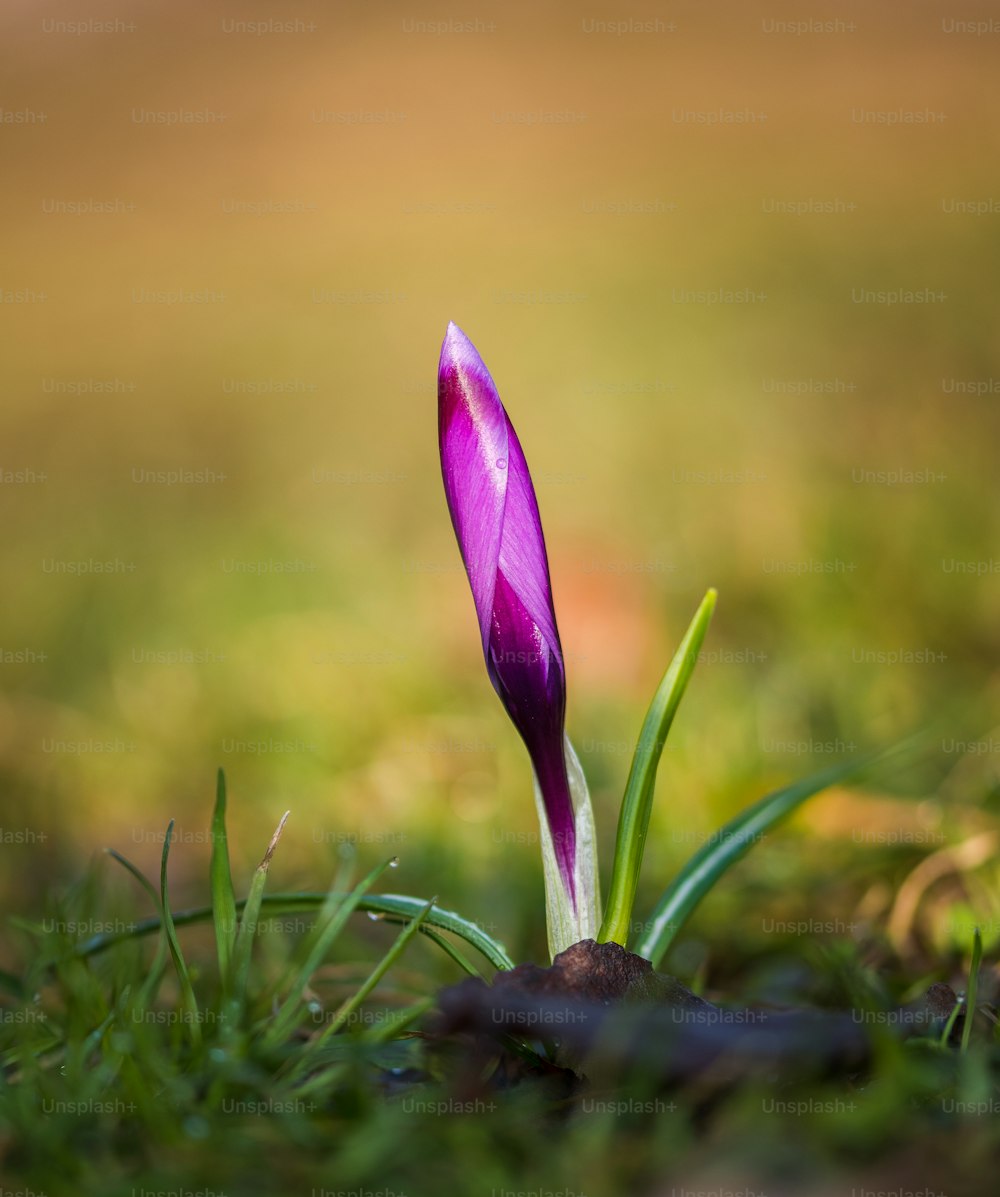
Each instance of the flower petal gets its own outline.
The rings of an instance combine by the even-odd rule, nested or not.
[[[509,423],[492,379],[471,342],[454,323],[450,323],[442,348],[439,369],[439,441],[443,481],[452,521],[471,587],[479,620],[484,652],[488,647],[496,573],[499,558],[508,483],[507,459]]]
[[[552,601],[549,571],[539,511],[526,461],[516,434],[508,419],[508,484],[498,565],[536,624],[542,637],[553,651],[560,671],[564,673],[561,650]]]
[[[560,869],[570,898],[574,897],[575,834],[573,809],[563,749],[565,709],[565,690],[563,677],[556,653],[546,640],[501,570],[497,575],[493,616],[493,628],[487,660],[491,680],[527,747],[544,800],[547,820]]]

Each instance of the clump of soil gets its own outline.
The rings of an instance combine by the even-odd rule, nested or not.
[[[662,1087],[697,1079],[712,1088],[754,1075],[795,1079],[859,1073],[870,1061],[872,1028],[891,1027],[901,1035],[930,1034],[941,1028],[958,1000],[948,985],[934,984],[922,1000],[875,1017],[866,1011],[776,1010],[721,1007],[693,993],[673,977],[656,972],[649,961],[615,944],[583,940],[558,955],[548,969],[528,963],[496,975],[491,985],[473,977],[438,993],[438,1014],[428,1031],[436,1043],[460,1041],[470,1068],[481,1070],[488,1058],[500,1054],[497,1075],[508,1085],[530,1074],[561,1069],[604,1085],[638,1073]],[[546,1051],[524,1051],[525,1039]]]

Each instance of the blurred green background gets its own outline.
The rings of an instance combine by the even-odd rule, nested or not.
[[[449,318],[471,335],[493,374],[531,464],[544,521],[569,681],[569,729],[587,769],[608,854],[632,746],[650,695],[704,589],[720,588],[718,615],[667,753],[647,858],[644,902],[718,823],[770,786],[931,723],[930,763],[890,785],[906,803],[830,794],[756,854],[747,876],[782,888],[810,849],[828,862],[836,840],[864,874],[872,828],[939,843],[956,808],[979,820],[997,789],[1000,512],[996,499],[998,398],[996,34],[964,31],[934,6],[852,5],[805,17],[797,5],[455,5],[95,4],[7,4],[2,15],[2,553],[4,588],[0,666],[1,882],[8,908],[30,910],[108,844],[155,872],[167,818],[177,818],[177,901],[200,902],[215,767],[228,771],[235,871],[245,879],[284,809],[293,811],[271,873],[275,889],[324,888],[345,843],[366,863],[399,852],[394,884],[481,919],[519,956],[544,954],[540,870],[527,758],[486,680],[474,611],[443,499],[436,445],[436,355]],[[713,910],[737,910],[737,888]]]

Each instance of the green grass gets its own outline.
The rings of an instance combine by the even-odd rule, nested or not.
[[[211,906],[196,911],[171,912],[167,881],[173,823],[164,836],[159,890],[118,852],[109,853],[135,878],[158,912],[150,919],[107,917],[107,870],[96,870],[37,924],[17,920],[26,944],[24,973],[3,975],[10,1001],[4,1007],[2,1121],[7,1165],[37,1185],[108,1183],[132,1173],[142,1157],[187,1146],[195,1155],[222,1130],[229,1144],[254,1127],[264,1135],[287,1134],[290,1143],[314,1148],[324,1140],[323,1122],[342,1108],[358,1116],[378,1099],[372,1082],[380,1070],[415,1061],[412,1043],[399,1037],[430,1005],[429,993],[396,993],[397,1005],[362,1005],[422,931],[459,970],[479,975],[447,933],[486,953],[486,965],[511,966],[501,946],[451,912],[395,895],[368,895],[370,888],[396,860],[385,860],[352,886],[343,867],[327,894],[264,895],[268,871],[288,816],[283,817],[254,874],[245,900],[235,897],[226,847],[226,787],[221,770],[212,827]],[[327,1004],[314,986],[353,913],[405,923],[395,941],[341,1001]],[[306,912],[312,924],[270,967],[259,960],[260,939],[277,939],[267,920],[276,911]],[[201,923],[212,926],[217,950],[214,958],[185,951],[178,932]],[[109,1172],[106,1157],[121,1154]]]
[[[476,1178],[466,1192],[539,1188],[580,1193],[650,1191],[672,1179],[768,1192],[784,1177],[808,1185],[865,1183],[891,1165],[899,1185],[910,1167],[951,1193],[966,1164],[1000,1146],[1000,1056],[994,1041],[989,969],[978,928],[962,971],[968,998],[954,1013],[980,1010],[949,1043],[950,1031],[904,1043],[879,1026],[874,1065],[863,1075],[804,1084],[764,1081],[707,1091],[701,1081],[664,1091],[638,1068],[611,1087],[584,1088],[568,1100],[529,1082],[508,1089],[467,1085],[461,1044],[428,1045],[416,1032],[433,1004],[438,963],[445,961],[453,981],[511,963],[500,944],[434,902],[369,892],[394,861],[381,860],[354,882],[355,860],[343,861],[326,893],[268,894],[268,872],[295,824],[283,818],[251,879],[245,899],[235,893],[227,850],[225,781],[220,775],[212,832],[208,906],[170,910],[171,837],[164,837],[159,888],[115,852],[139,886],[123,891],[107,857],[36,920],[17,919],[20,966],[2,975],[0,1145],[4,1182],[48,1194],[163,1190],[241,1194],[318,1191],[455,1192],[463,1176]],[[771,1000],[865,1011],[874,1022],[933,980],[955,976],[948,959],[902,962],[875,930],[862,940],[818,933],[773,943],[748,934],[730,959],[726,1001],[735,1007],[763,992]],[[351,933],[370,921],[398,923],[394,939],[382,948]],[[931,1145],[958,1133],[966,1147],[961,1156],[932,1156]],[[773,979],[794,969],[801,974],[791,988]],[[153,904],[153,917],[138,914],[140,900]],[[712,1147],[725,1143],[724,1169]]]

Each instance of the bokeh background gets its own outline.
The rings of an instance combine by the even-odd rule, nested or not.
[[[771,786],[930,727],[921,763],[860,791],[830,793],[760,847],[693,925],[716,944],[748,904],[850,903],[887,918],[895,882],[920,856],[993,825],[998,784],[1000,519],[996,490],[1000,374],[995,261],[1000,242],[995,14],[989,5],[843,5],[539,4],[58,4],[21,1],[2,8],[2,398],[0,743],[3,899],[24,913],[74,884],[108,845],[155,873],[167,819],[177,819],[172,871],[178,903],[204,901],[208,824],[217,766],[229,776],[234,867],[242,887],[284,809],[293,811],[271,873],[276,889],[323,888],[348,849],[364,867],[398,852],[394,885],[477,917],[523,958],[545,953],[538,849],[527,759],[486,680],[473,609],[442,495],[436,440],[435,362],[448,319],[464,327],[490,367],[528,455],[542,511],[569,679],[569,727],[590,777],[607,860],[633,744],[650,695],[706,587],[719,587],[718,614],[663,765],[641,903],[720,822]],[[130,887],[105,860],[105,883]]]

